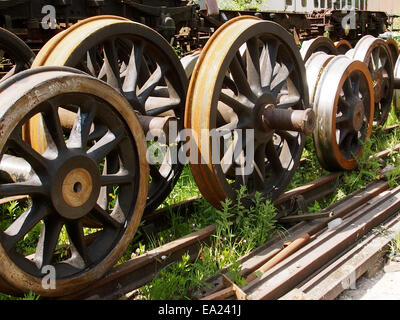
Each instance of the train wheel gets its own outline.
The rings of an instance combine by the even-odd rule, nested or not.
[[[361,61],[354,61],[343,55],[332,59],[321,72],[320,79],[315,92],[314,105],[314,110],[317,115],[317,123],[313,137],[318,158],[322,166],[329,171],[343,170],[351,170],[357,167],[356,158],[361,156],[363,142],[371,135],[374,111],[372,80],[368,68]]]
[[[115,263],[127,248],[139,225],[146,202],[149,173],[146,157],[146,145],[143,131],[136,115],[123,96],[103,82],[69,68],[44,67],[25,71],[1,83],[0,88],[0,123],[2,130],[0,141],[1,158],[0,163],[0,197],[4,203],[8,197],[25,196],[26,200],[20,200],[13,208],[13,214],[1,214],[0,219],[0,284],[3,291],[35,292],[43,296],[60,296],[73,292],[102,277]],[[47,150],[41,155],[22,139],[23,126],[39,113],[43,118]],[[68,136],[64,135],[59,115],[60,108],[76,114],[73,128]],[[110,185],[113,189],[113,200],[105,204],[102,200],[102,194]],[[109,159],[118,159],[118,168],[111,172],[103,173]],[[99,222],[100,228],[83,228],[83,221],[87,218]],[[44,275],[50,275],[47,281],[42,282]]]
[[[9,78],[15,74],[29,68],[34,58],[34,54],[30,48],[19,38],[15,35],[7,30],[0,27],[0,82],[5,80]]]
[[[139,114],[154,118],[160,126],[153,129],[163,129],[170,118],[175,120],[176,133],[184,128],[184,115],[186,94],[188,81],[179,59],[169,44],[157,33],[144,25],[130,21],[124,18],[111,16],[98,16],[84,20],[68,29],[48,42],[38,55],[34,62],[33,67],[41,65],[60,65],[74,67],[84,71],[106,82],[121,92]],[[158,207],[170,193],[181,173],[183,165],[173,159],[181,145],[181,141],[177,144],[173,141],[166,141],[167,147],[164,151],[164,157],[158,162],[150,166],[151,179],[149,183],[149,197],[145,212],[149,213]],[[37,131],[38,123],[31,123],[30,136],[34,136]],[[43,144],[38,136],[39,141],[32,141],[33,145],[38,148]],[[174,138],[166,133],[165,139]],[[148,132],[148,125],[144,129]]]
[[[374,118],[374,124],[380,126],[384,126],[391,108],[394,86],[393,64],[391,56],[391,52],[389,47],[385,41],[371,36],[365,36],[359,41],[354,49],[353,59],[361,61],[367,65],[372,77],[374,92],[375,113]]]
[[[337,50],[338,54],[343,55],[344,55],[350,50],[353,48],[351,44],[348,40],[343,39],[334,43]]]
[[[303,42],[300,52],[302,57],[305,62],[310,58],[313,53],[320,52],[324,52],[330,55],[337,55],[338,52],[336,47],[333,41],[329,38],[322,36],[317,37],[317,38]]]
[[[220,202],[227,198],[235,199],[237,190],[244,184],[251,195],[258,191],[267,197],[275,198],[284,191],[298,166],[305,142],[305,135],[299,130],[311,135],[315,122],[311,109],[304,110],[308,105],[308,94],[304,64],[292,36],[277,24],[247,16],[243,16],[231,20],[218,29],[205,46],[193,73],[188,92],[185,126],[192,130],[193,140],[198,142],[195,150],[190,151],[192,172],[199,188],[206,200],[216,207],[221,207]],[[296,123],[289,122],[297,117]]]

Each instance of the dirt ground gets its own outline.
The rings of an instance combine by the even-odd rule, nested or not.
[[[369,278],[365,275],[356,281],[355,289],[349,289],[343,292],[336,300],[400,300],[400,271],[394,272],[386,272],[383,270],[379,270],[373,277]]]

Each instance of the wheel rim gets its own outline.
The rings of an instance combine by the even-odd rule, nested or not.
[[[145,160],[146,146],[139,121],[123,97],[102,82],[91,77],[66,70],[43,68],[25,71],[15,83],[12,78],[2,83],[0,97],[3,107],[0,117],[5,129],[0,141],[2,157],[0,163],[2,174],[16,179],[1,180],[0,189],[1,198],[28,194],[30,205],[26,208],[21,207],[22,213],[19,217],[2,222],[0,249],[0,276],[11,286],[25,292],[31,290],[43,296],[58,296],[70,293],[101,277],[112,266],[125,250],[137,229],[142,216],[146,200],[148,183],[148,167]],[[43,154],[34,151],[31,146],[22,140],[22,126],[39,112],[46,128],[47,148]],[[76,113],[74,128],[66,140],[61,126],[59,111],[61,107]],[[42,287],[43,266],[54,266],[56,274],[56,288],[50,291]],[[63,225],[70,244],[64,256],[54,254],[63,236]],[[28,255],[19,248],[21,241],[28,237],[34,242],[34,252]],[[10,165],[10,160],[23,162],[28,166],[27,175],[19,175],[21,168]],[[82,228],[86,217],[99,222],[97,229]],[[113,186],[115,199],[113,203],[108,202],[104,192]],[[118,159],[119,167],[111,171],[105,169],[114,157]],[[83,232],[92,232],[96,235],[89,243]]]
[[[19,38],[15,35],[8,31],[4,29],[0,28],[0,63],[2,67],[0,75],[0,82],[4,81],[11,77],[15,74],[27,69],[29,69],[32,62],[34,58],[34,54],[30,48]]]
[[[331,171],[340,170],[352,170],[358,165],[355,159],[361,156],[362,148],[362,144],[371,134],[374,108],[373,101],[373,89],[371,83],[371,78],[368,70],[364,64],[358,61],[353,61],[345,56],[338,56],[331,60],[324,70],[315,95],[314,107],[318,112],[318,116],[317,125],[314,134],[314,141],[319,161],[324,168]]]
[[[396,90],[394,90],[394,96],[393,100],[395,112],[397,117],[399,117],[400,115],[400,95],[399,90],[397,85]],[[397,59],[395,66],[394,73],[394,77],[396,82],[397,81],[398,82],[400,78],[400,55]]]
[[[342,39],[342,40],[335,42],[335,46],[337,49],[338,54],[343,55],[347,53],[347,52],[353,48],[351,44],[348,40]]]
[[[317,87],[321,78],[322,73],[326,66],[334,57],[333,55],[329,55],[323,52],[317,52],[312,55],[307,61],[305,66],[307,75],[307,81],[309,89],[309,100],[312,104],[314,102],[316,93]],[[317,115],[317,111],[314,105],[314,110]]]
[[[374,124],[380,126],[384,126],[391,108],[391,104],[393,96],[394,87],[393,64],[391,56],[390,49],[384,40],[375,38],[370,36],[365,36],[357,43],[353,56],[354,60],[358,60],[363,62],[367,65],[372,77],[374,92],[374,108],[375,112],[374,117]]]
[[[214,206],[220,207],[220,202],[227,198],[235,199],[237,191],[244,182],[251,193],[259,190],[264,196],[275,198],[285,189],[298,165],[304,145],[304,135],[283,130],[279,132],[271,130],[267,132],[260,130],[257,115],[268,104],[280,103],[277,108],[303,109],[308,103],[308,93],[304,65],[292,37],[277,24],[260,20],[253,17],[244,16],[233,19],[217,30],[202,52],[191,79],[186,107],[185,127],[191,129],[196,141],[200,141],[198,145],[198,157],[196,164],[191,160],[191,168],[197,184],[204,197]],[[236,146],[233,142],[219,159],[218,164],[213,164],[213,148],[209,133],[213,129],[222,130],[223,127],[229,130],[228,136],[239,129],[254,129],[254,171],[249,175],[236,174],[233,179],[231,170],[238,169],[241,173],[241,166],[233,163],[231,153]],[[246,42],[244,55],[240,54]],[[242,150],[239,150],[239,158],[243,156]]]
[[[305,62],[310,58],[313,53],[320,52],[324,52],[330,55],[337,55],[337,50],[333,41],[330,39],[326,37],[321,36],[314,39],[306,41],[304,41],[300,51],[302,57]]]
[[[392,59],[393,63],[393,65],[395,64],[399,55],[399,48],[397,42],[393,39],[389,39],[385,41],[388,45],[390,49]]]
[[[83,21],[78,25],[63,32],[42,49],[32,66],[45,65],[63,65],[78,68],[105,81],[121,92],[130,103],[132,107],[142,115],[162,118],[171,117],[176,118],[178,132],[184,128],[184,106],[188,81],[179,59],[168,44],[158,33],[143,25],[119,17],[105,16],[98,16]],[[168,195],[179,178],[183,165],[177,161],[173,162],[173,156],[181,146],[181,142],[175,144],[171,140],[163,160],[160,164],[150,165],[151,181],[149,185],[149,196],[146,208],[146,214],[157,208]],[[37,131],[37,124],[31,124],[33,131]],[[102,57],[107,57],[103,64]],[[38,145],[32,140],[33,146]]]

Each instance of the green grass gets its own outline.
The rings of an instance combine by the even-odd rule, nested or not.
[[[189,262],[189,257],[186,253],[180,262],[174,263],[160,271],[159,275],[149,284],[140,289],[140,295],[149,300],[176,300],[189,299],[191,291],[203,287],[206,279],[214,274],[220,269],[232,264],[229,270],[230,277],[239,285],[243,285],[245,281],[239,274],[240,270],[237,259],[253,250],[270,239],[278,230],[275,219],[276,210],[269,200],[262,199],[260,194],[256,195],[250,208],[244,208],[241,199],[246,196],[246,191],[243,187],[238,193],[238,200],[234,205],[228,198],[223,204],[222,210],[217,210],[208,205],[207,211],[196,212],[186,224],[190,227],[197,229],[207,226],[211,223],[215,223],[217,227],[210,245],[203,245],[193,264]],[[208,218],[204,220],[204,213]],[[173,232],[171,228],[164,236],[169,232]]]

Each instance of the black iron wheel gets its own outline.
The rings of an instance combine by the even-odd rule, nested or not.
[[[0,114],[0,125],[2,129],[0,140],[0,197],[3,204],[22,196],[25,200],[14,201],[13,214],[7,214],[3,211],[0,217],[0,276],[8,287],[2,289],[8,291],[9,287],[21,292],[33,291],[43,296],[60,296],[73,292],[102,277],[115,263],[124,252],[136,231],[141,220],[146,201],[148,185],[148,166],[146,160],[146,145],[140,123],[130,106],[118,92],[99,80],[67,68],[44,67],[25,71],[0,84],[0,100],[2,107]],[[42,153],[36,152],[23,138],[25,125],[40,114],[47,149]],[[62,109],[75,114],[73,127],[67,136],[63,131],[59,114]],[[43,286],[44,268],[54,267],[55,287],[47,288]],[[97,222],[98,226],[92,228],[84,227],[85,218]],[[110,197],[105,192],[111,187],[113,191]],[[109,162],[118,164],[110,169]]]

